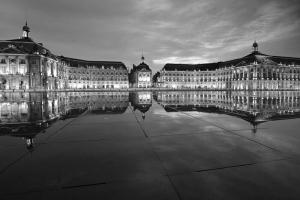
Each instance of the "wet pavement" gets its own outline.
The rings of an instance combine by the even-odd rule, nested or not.
[[[76,117],[57,121],[34,137],[34,148],[26,150],[24,138],[5,135],[0,136],[0,188],[1,199],[168,199],[172,200],[201,199],[300,199],[300,141],[299,130],[300,118],[274,120],[270,120],[255,126],[244,119],[235,116],[217,112],[205,112],[183,109],[158,99],[151,101],[151,106],[145,107],[146,103],[139,105],[132,103],[121,113],[108,112],[104,114],[95,113],[88,110],[81,113]]]

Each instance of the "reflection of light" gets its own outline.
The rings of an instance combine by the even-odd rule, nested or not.
[[[151,94],[149,93],[138,93],[139,100],[140,99],[151,99]]]

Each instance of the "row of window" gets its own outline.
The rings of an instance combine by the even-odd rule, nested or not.
[[[99,74],[106,75],[126,75],[127,77],[127,73],[125,72],[116,72],[118,71],[114,72],[105,72],[101,71],[103,72],[98,71],[96,72],[94,71],[92,72],[84,70],[85,71],[69,71],[70,74],[88,74],[101,75]]]
[[[93,78],[85,77],[77,77],[71,76],[70,75],[69,80],[104,80],[102,81],[107,80],[123,80],[125,81],[129,79],[126,77],[91,77]]]
[[[220,73],[216,72],[212,74],[210,73],[199,73],[195,74],[185,73],[166,73],[162,75],[164,76],[215,76],[230,75],[238,73],[244,73],[246,74],[250,72],[244,71],[245,72],[241,71],[241,72],[238,70],[232,70],[234,71],[229,71],[225,73]],[[261,73],[293,73],[298,74],[300,73],[300,69],[291,69],[283,68],[271,69],[259,68],[261,69],[257,69],[256,72]],[[254,70],[255,69],[251,68],[250,70],[253,74]]]
[[[1,59],[0,62],[0,64],[8,64],[6,63],[13,64],[17,64],[17,59],[10,59],[9,58],[8,63],[6,59]],[[24,59],[20,59],[18,60],[19,64],[26,64],[26,60]],[[29,62],[32,64],[37,64],[38,62],[38,60],[33,59]],[[45,61],[44,63],[43,61],[43,65],[46,65]],[[47,64],[48,66],[50,65],[48,64]],[[53,64],[55,64],[54,62]]]
[[[15,59],[10,59],[8,60],[9,62],[8,63],[13,64],[17,64],[17,60]],[[19,59],[19,64],[26,64],[26,63],[25,59]],[[1,59],[0,62],[0,64],[7,64],[7,61],[6,59]]]

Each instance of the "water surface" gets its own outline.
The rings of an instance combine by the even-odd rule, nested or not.
[[[261,198],[286,198],[297,199],[299,192],[296,186],[300,184],[299,166],[300,144],[299,130],[300,104],[300,91],[241,91],[237,92],[197,91],[171,91],[141,92],[125,92],[11,93],[0,93],[0,175],[1,195],[10,199],[31,198],[43,199],[64,198],[77,199],[92,197],[111,199],[129,198],[152,199],[198,199],[202,197],[241,199],[246,197]],[[232,194],[232,188],[237,192]]]

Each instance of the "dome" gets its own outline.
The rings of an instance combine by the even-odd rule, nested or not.
[[[30,32],[30,28],[28,27],[27,22],[26,23],[23,27],[23,31]]]
[[[150,66],[149,68],[149,64],[148,66],[145,62],[141,62],[140,64],[136,66],[137,65],[134,65],[132,70],[134,71],[138,71],[143,70],[151,71]]]
[[[256,48],[258,47],[258,43],[256,41],[253,43],[253,47]]]

